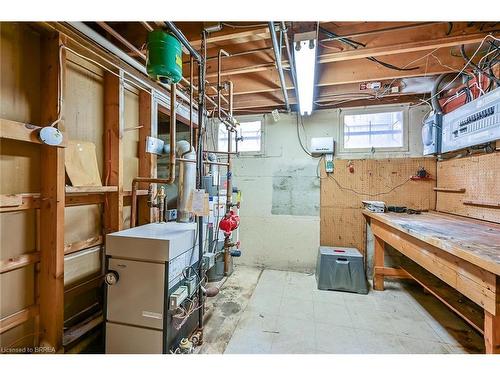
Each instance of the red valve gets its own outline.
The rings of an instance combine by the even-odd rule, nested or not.
[[[235,212],[231,210],[230,212],[226,214],[219,224],[219,229],[223,231],[226,236],[229,236],[231,232],[238,228],[240,220],[239,216],[234,213]]]

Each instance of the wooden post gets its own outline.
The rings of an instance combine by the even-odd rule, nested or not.
[[[106,71],[104,78],[104,175],[105,185],[118,186],[117,192],[107,193],[105,201],[105,233],[109,233],[121,230],[123,226],[123,160],[122,155],[124,99],[123,72],[120,73],[120,77]]]
[[[496,276],[496,314],[494,315],[484,310],[485,317],[484,322],[484,333],[485,349],[487,354],[500,354],[500,276]]]
[[[40,345],[53,348],[57,353],[62,347],[64,308],[64,227],[65,183],[64,148],[41,145],[41,182],[40,205],[40,257],[39,280],[40,326]],[[60,73],[59,51],[62,41],[58,33],[41,34],[41,123],[45,125],[50,124],[58,118],[58,108],[59,94],[58,83],[61,78],[64,84],[65,60],[64,50],[61,51],[61,61],[62,69]],[[61,128],[63,124],[61,120],[57,126]]]
[[[373,287],[375,290],[384,291],[384,276],[378,270],[384,268],[384,241],[378,237],[374,235],[374,242],[375,246],[374,251],[374,268]]]
[[[139,143],[138,147],[139,165],[139,176],[144,177],[156,177],[156,155],[148,153],[146,153],[146,138],[149,136],[156,136],[156,134],[153,135],[152,127],[154,114],[152,112],[152,95],[149,93],[142,90],[139,93],[139,125],[141,126],[139,129]],[[139,213],[138,217],[139,225],[149,223],[153,221],[153,209],[147,206],[147,196],[140,196],[138,200]],[[138,189],[148,189],[149,185],[148,183],[139,183]]]

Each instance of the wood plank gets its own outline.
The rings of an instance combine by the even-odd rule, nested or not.
[[[393,268],[376,266],[374,269],[375,272],[380,275],[395,278],[412,278],[404,269],[398,268]]]
[[[42,164],[41,178],[40,231],[40,270],[39,274],[40,314],[41,345],[54,348],[55,352],[59,351],[62,346],[63,320],[64,310],[64,230],[65,182],[64,149],[42,145],[41,152]],[[58,115],[59,48],[63,42],[58,33],[48,33],[41,36],[41,76],[42,100],[41,122],[45,124],[50,123],[57,119]],[[65,74],[65,52],[63,49],[62,54],[63,78]],[[64,119],[64,105],[61,112]]]
[[[378,272],[379,270],[384,268],[384,262],[385,244],[383,240],[375,235],[374,240],[375,245],[374,258],[374,268],[373,287],[375,290],[380,291],[384,290],[384,275]]]
[[[22,195],[18,194],[4,194],[0,195],[0,207],[14,207],[22,205],[23,202]]]
[[[457,216],[432,212],[426,212],[419,215],[412,215],[392,213],[374,213],[364,210],[364,214],[389,227],[407,234],[448,254],[455,256],[492,273],[500,275],[500,244],[498,240],[500,236],[500,225]]]
[[[108,186],[112,185],[118,188],[117,192],[109,194],[105,208],[104,217],[105,233],[109,233],[121,230],[123,223],[123,146],[124,110],[124,89],[122,79],[110,73],[105,73],[104,80],[104,177],[104,185]]]
[[[100,325],[104,322],[103,316],[103,312],[101,311],[87,319],[81,323],[69,329],[64,332],[63,342],[63,346],[67,346],[71,344],[80,338],[84,335]]]
[[[66,194],[65,201],[65,207],[77,206],[97,204],[102,204],[105,200],[105,195],[96,193],[98,194],[73,195]]]
[[[31,124],[0,118],[0,138],[5,139],[9,139],[33,143],[36,144],[43,144],[41,140],[39,139],[38,134],[41,128],[42,127]],[[63,132],[63,140],[61,144],[55,147],[60,147],[64,148],[68,144]]]
[[[146,140],[148,136],[153,136],[153,115],[152,111],[153,105],[153,99],[150,93],[139,91],[139,124],[141,127],[139,131],[138,158],[139,156],[139,176],[150,177],[156,177],[156,155],[146,152]],[[138,219],[139,225],[150,223],[153,219],[153,208],[149,207],[147,203],[147,198],[138,198]],[[138,188],[142,190],[146,189],[146,193],[147,195],[148,183],[140,183]]]
[[[494,315],[488,312],[485,312],[485,319],[484,326],[485,348],[487,354],[500,354],[500,315]]]
[[[467,190],[464,188],[449,188],[437,187],[433,189],[435,190],[433,191],[441,192],[458,193],[463,193]]]
[[[0,207],[0,212],[8,212],[25,210],[30,209],[36,209],[40,208],[40,194],[34,193],[30,194],[30,193],[24,194],[15,194],[21,197],[21,204],[17,206],[4,206]],[[13,201],[8,198],[10,201],[10,205]]]
[[[96,236],[98,237],[93,237],[83,241],[79,241],[67,244],[65,244],[64,251],[65,255],[71,254],[79,251],[103,244],[103,236]]]
[[[463,203],[464,205],[479,206],[487,207],[500,208],[500,202],[487,201],[481,200],[464,200]]]
[[[371,226],[374,236],[378,237],[421,266],[481,306],[488,311],[494,311],[495,307],[495,282],[494,275],[463,260],[447,253],[403,232],[390,227],[383,223],[372,218],[371,222]]]
[[[484,316],[483,309],[478,306],[457,291],[449,287],[429,272],[409,260],[405,260],[402,269],[406,271],[411,277],[442,302],[476,329],[479,333],[484,334]]]
[[[389,55],[415,52],[431,50],[438,48],[446,48],[458,46],[464,44],[472,44],[481,42],[488,33],[484,31],[483,33],[479,33],[460,35],[406,43],[400,43],[374,47],[368,47],[320,55],[318,59],[318,63],[325,63],[341,61],[345,61],[370,57],[389,56]]]
[[[8,316],[4,318],[0,319],[0,334],[1,334],[26,322],[39,314],[39,305],[32,305],[28,307]]]
[[[117,192],[119,187],[115,186],[66,186],[65,189],[65,193],[68,194],[86,194],[90,193],[101,194],[106,193]]]
[[[40,258],[40,254],[37,252],[32,252],[17,256],[4,260],[0,260],[0,274],[8,272],[39,262]]]

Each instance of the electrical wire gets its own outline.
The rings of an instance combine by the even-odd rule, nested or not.
[[[332,179],[341,190],[343,190],[351,192],[357,195],[373,197],[388,194],[400,187],[411,181],[411,177],[408,178],[403,182],[395,186],[389,190],[384,192],[374,193],[367,193],[359,192],[354,189],[345,187],[340,184],[331,173],[330,175],[329,173],[328,178]]]
[[[494,36],[490,34],[487,34],[482,40],[480,44],[476,50],[464,66],[453,79],[449,82],[439,91],[428,99],[422,102],[430,103],[428,102],[432,100],[432,99],[436,97],[443,92],[459,77],[460,77],[472,60],[477,54],[488,37],[495,39],[496,41],[500,41],[500,39],[499,39]],[[422,105],[424,103],[420,103],[415,105],[410,106],[410,107],[414,107]]]

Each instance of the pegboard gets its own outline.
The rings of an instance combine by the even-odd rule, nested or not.
[[[321,167],[321,182],[320,209],[321,227],[320,231],[321,245],[330,246],[341,246],[356,247],[365,254],[365,233],[366,229],[365,220],[362,214],[362,200],[382,200],[388,205],[399,205],[422,210],[428,210],[435,209],[435,193],[433,189],[436,185],[436,161],[432,158],[397,158],[389,159],[335,160],[335,169],[332,175],[335,179],[327,177],[324,171],[324,166]],[[408,179],[422,166],[431,174],[431,179],[414,181]],[[353,172],[347,167],[352,164]]]
[[[439,211],[500,223],[500,207],[493,207],[463,204],[464,202],[481,203],[500,204],[500,152],[495,153],[450,160],[438,162],[437,169],[438,187],[442,188],[459,189],[465,189],[465,193],[440,192],[438,190],[436,208]]]

